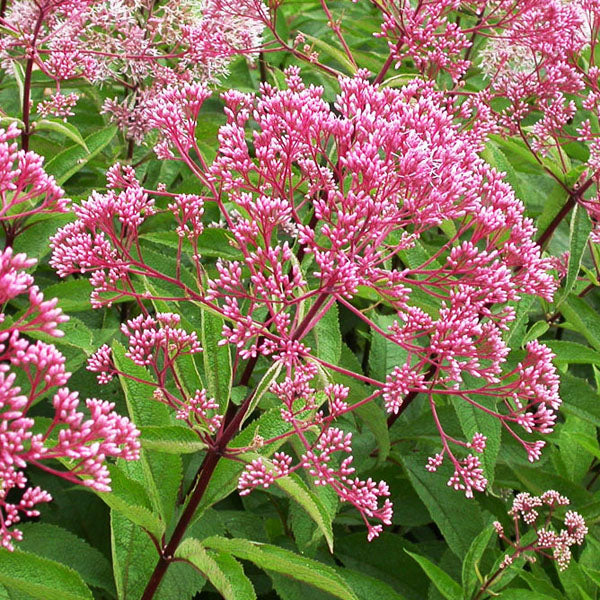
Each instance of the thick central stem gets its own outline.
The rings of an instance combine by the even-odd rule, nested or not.
[[[204,495],[224,450],[236,434],[252,400],[257,390],[253,390],[245,399],[231,420],[217,436],[215,447],[208,451],[199,469],[197,476],[197,481],[187,505],[182,514],[168,543],[163,546],[157,563],[140,600],[152,600],[170,564],[173,560],[176,551],[183,538]]]
[[[167,570],[182,539],[208,486],[213,473],[220,459],[220,455],[214,451],[209,451],[205,457],[199,471],[200,475],[191,497],[186,507],[179,520],[171,538],[167,544],[163,549],[154,570],[141,598],[141,600],[151,600],[154,596]]]

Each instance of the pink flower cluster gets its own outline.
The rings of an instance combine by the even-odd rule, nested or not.
[[[552,352],[536,341],[527,345],[525,357],[512,370],[506,367],[509,350],[504,334],[515,317],[514,305],[524,293],[550,300],[558,284],[552,273],[554,262],[542,258],[533,237],[535,230],[509,185],[477,155],[489,129],[463,129],[464,105],[451,103],[429,83],[415,81],[398,90],[369,84],[366,72],[340,82],[340,93],[333,107],[324,101],[322,88],[303,85],[298,68],[287,70],[287,90],[263,85],[259,96],[231,90],[224,94],[227,122],[219,132],[219,151],[213,163],[206,166],[193,136],[207,92],[197,85],[169,89],[156,96],[151,119],[165,137],[158,154],[170,153],[186,163],[204,185],[204,196],[176,196],[165,189],[143,190],[131,169],[115,167],[108,176],[111,189],[106,195],[94,194],[74,210],[79,218],[58,232],[52,241],[52,264],[61,276],[90,271],[96,306],[127,296],[142,301],[156,297],[137,277],[142,276],[168,286],[174,295],[160,300],[193,301],[225,318],[221,343],[233,346],[236,361],[269,360],[281,373],[270,389],[282,402],[282,417],[306,448],[300,464],[317,482],[330,484],[342,500],[351,502],[367,517],[389,523],[392,505],[386,500],[379,509],[376,501],[387,493],[387,485],[351,477],[350,456],[338,470],[329,466],[330,453],[349,452],[350,439],[338,448],[332,420],[350,410],[343,388],[328,388],[326,409],[310,383],[317,375],[343,373],[371,386],[371,394],[358,405],[381,398],[393,421],[406,407],[406,399],[422,393],[428,400],[442,443],[442,451],[428,464],[432,472],[447,456],[456,469],[448,484],[470,495],[485,488],[486,480],[477,456],[457,456],[451,447],[483,452],[485,431],[468,443],[448,437],[436,413],[436,395],[453,397],[495,417],[523,445],[532,461],[537,459],[544,442],[516,434],[516,426],[531,435],[551,432],[560,402]],[[335,303],[366,323],[373,333],[400,347],[407,357],[382,382],[330,363],[307,343],[306,337]],[[177,265],[185,258],[192,271],[160,273],[146,262],[138,227],[160,209],[173,213],[179,240]],[[226,228],[240,259],[215,261],[209,277],[197,244],[203,233],[204,206],[210,202],[218,207],[221,220],[207,225]],[[377,326],[373,311],[356,306],[366,291],[396,315],[388,330]],[[287,471],[253,464],[240,482],[243,492]],[[442,226],[450,233],[431,252],[426,245]],[[305,434],[312,425],[323,431],[315,440]],[[129,351],[143,362],[152,353]]]
[[[225,73],[232,57],[241,54],[251,55],[259,50],[265,15],[262,2],[258,0],[234,4],[225,0],[210,0],[199,5],[189,0],[180,0],[161,4],[148,0],[71,0],[19,0],[9,4],[8,12],[0,21],[6,32],[0,39],[0,52],[6,61],[33,60],[40,71],[56,83],[56,92],[37,106],[39,115],[69,117],[79,95],[72,93],[66,95],[61,92],[61,82],[85,77],[94,84],[112,80],[125,86],[128,91],[126,98],[107,99],[103,110],[133,139],[140,143],[149,128],[144,116],[146,105],[158,91],[171,84],[198,81],[214,81]]]
[[[570,505],[569,499],[553,490],[548,490],[540,496],[533,496],[528,493],[518,493],[508,514],[513,517],[516,539],[512,540],[505,535],[504,528],[499,522],[495,522],[494,526],[499,536],[514,550],[512,554],[506,555],[501,568],[506,568],[517,558],[525,553],[534,553],[524,555],[530,560],[535,560],[535,554],[552,558],[556,561],[560,570],[565,570],[568,566],[572,557],[571,548],[576,545],[582,545],[588,529],[583,518],[577,512],[567,511],[564,518],[564,528],[557,532],[551,525],[553,514],[560,507]],[[520,531],[519,524],[521,520],[530,527],[535,528],[536,539],[525,545],[520,542],[525,532]],[[542,521],[542,510],[548,513]]]
[[[71,375],[65,369],[65,359],[55,346],[41,341],[31,342],[23,334],[44,333],[56,337],[62,335],[59,325],[68,320],[56,306],[56,299],[46,301],[26,270],[37,262],[21,254],[14,254],[10,247],[0,253],[0,305],[4,306],[18,296],[27,296],[27,309],[16,318],[9,318],[5,312],[0,313],[0,462],[0,543],[9,550],[13,549],[12,541],[21,539],[21,531],[10,528],[21,520],[21,515],[31,517],[40,515],[37,505],[52,500],[50,494],[38,487],[29,487],[25,471],[28,466],[34,466],[74,483],[79,483],[101,492],[110,490],[110,478],[106,463],[106,457],[118,457],[128,460],[137,459],[139,454],[139,432],[129,420],[113,412],[114,404],[93,398],[85,401],[86,410],[82,413],[78,394],[65,387]],[[44,426],[29,413],[36,404],[51,395],[55,416]],[[15,490],[24,490],[17,502]]]
[[[65,212],[70,201],[64,197],[64,192],[56,183],[53,177],[48,175],[43,169],[43,158],[35,153],[18,150],[17,144],[10,141],[21,135],[17,125],[13,123],[6,129],[0,129],[0,223],[9,238],[14,238],[23,226],[27,218],[35,214]]]

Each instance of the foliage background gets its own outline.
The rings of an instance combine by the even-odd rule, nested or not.
[[[173,563],[156,597],[166,600],[220,597],[213,584],[222,572],[232,598],[254,598],[239,572],[241,563],[259,598],[283,600],[341,598],[408,600],[472,597],[479,585],[478,577],[491,572],[503,553],[489,524],[495,519],[507,524],[508,498],[516,491],[542,492],[552,487],[568,497],[591,529],[586,543],[567,571],[559,572],[551,561],[515,566],[503,580],[502,599],[597,599],[600,582],[600,447],[597,440],[600,423],[600,296],[597,292],[599,248],[587,242],[592,223],[579,205],[559,224],[546,249],[554,256],[570,251],[569,273],[553,304],[523,299],[509,345],[516,350],[537,337],[553,349],[561,376],[562,415],[539,463],[532,465],[515,441],[503,435],[495,464],[486,465],[490,491],[470,500],[446,486],[450,472],[429,473],[423,469],[439,438],[425,402],[418,398],[388,433],[383,410],[374,406],[343,419],[343,428],[354,433],[356,460],[361,472],[389,483],[395,508],[393,525],[368,544],[360,517],[327,490],[297,481],[295,490],[274,487],[242,498],[234,491],[241,468],[237,462],[220,464],[189,532],[205,549],[185,548],[212,582],[185,563]],[[0,597],[13,600],[35,598],[139,598],[154,566],[157,552],[140,525],[170,530],[183,491],[190,483],[203,455],[164,407],[149,401],[147,389],[116,379],[99,393],[116,404],[121,413],[129,412],[141,428],[145,460],[138,464],[117,464],[111,467],[114,495],[95,494],[35,470],[29,477],[54,495],[39,521],[23,524],[24,538],[15,553],[0,552]],[[50,235],[74,217],[67,214],[41,217],[14,240],[14,249],[40,259],[34,276],[48,298],[55,297],[71,319],[63,326],[65,337],[54,341],[67,358],[72,387],[90,398],[99,394],[94,374],[85,369],[86,358],[105,342],[113,345],[117,361],[124,360],[119,326],[136,308],[127,301],[103,310],[90,310],[90,285],[85,278],[58,279],[48,264]],[[116,161],[126,159],[129,144],[101,111],[104,99],[125,93],[119,85],[92,86],[79,80],[62,85],[81,94],[75,115],[68,121],[88,149],[58,131],[35,131],[29,147],[46,158],[45,166],[75,201],[86,199],[92,189],[103,190],[106,170]],[[547,171],[552,169],[571,184],[587,158],[584,144],[572,143],[564,148],[570,164],[567,174],[552,154],[540,165],[519,140],[492,137],[481,156],[504,173],[540,231],[544,231],[568,200],[568,194]],[[218,129],[225,121],[219,90],[256,91],[262,79],[281,86],[285,67],[298,63],[306,82],[324,86],[326,100],[334,102],[338,84],[326,72],[285,52],[264,53],[254,65],[238,57],[203,108],[197,136],[208,157],[214,154]],[[361,321],[343,308],[329,312],[313,333],[318,351],[381,381],[401,359],[398,348],[371,334]],[[348,76],[354,71],[339,47],[320,2],[286,0],[277,7],[278,35],[291,42],[300,30],[325,64]],[[378,8],[370,3],[330,2],[331,13],[343,17],[343,31],[359,65],[377,74],[388,56],[386,41],[372,37],[382,21]],[[194,366],[218,392],[240,399],[245,393],[228,382],[229,350],[216,344],[220,323],[201,323],[200,313],[184,315],[200,333],[206,350]],[[134,148],[130,159],[147,188],[164,181],[172,192],[194,192],[199,184],[180,162],[156,160],[151,140]],[[142,237],[162,269],[174,271],[174,233],[166,234],[156,219]],[[7,119],[20,116],[19,78],[4,70],[0,84],[0,106]],[[268,393],[260,404],[264,412],[246,426],[237,441],[276,430],[280,423],[272,416],[273,400]],[[439,410],[450,434],[460,437],[476,425],[459,419],[451,402],[440,398]],[[204,256],[211,260],[228,252],[226,237],[215,231],[202,239]],[[417,73],[410,61],[390,74],[384,85],[400,86]],[[476,64],[465,77],[465,90],[478,90],[485,82]],[[33,100],[42,99],[48,84],[41,72],[33,73]],[[440,74],[438,85],[447,89],[450,83]],[[423,569],[413,555],[428,558]],[[473,56],[485,41],[476,38]],[[383,326],[391,317],[381,314]]]

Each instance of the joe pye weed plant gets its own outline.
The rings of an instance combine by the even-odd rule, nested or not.
[[[270,598],[367,599],[597,598],[598,586],[600,319],[598,309],[599,56],[600,4],[586,0],[329,2],[25,0],[0,4],[1,209],[4,248],[0,257],[0,391],[3,403],[0,451],[0,588],[7,598],[230,599]]]

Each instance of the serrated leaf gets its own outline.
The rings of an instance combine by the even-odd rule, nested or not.
[[[223,412],[226,408],[231,396],[232,372],[231,356],[228,345],[219,345],[223,324],[223,319],[203,309],[201,316],[201,342],[203,349],[202,355],[204,364],[204,370],[208,396],[215,398]]]
[[[597,427],[600,427],[600,405],[598,393],[583,379],[574,376],[569,373],[566,373],[561,376],[561,380],[559,394],[563,401],[561,408],[561,412],[572,414],[593,424]]]
[[[202,510],[223,499],[236,489],[238,480],[244,466],[243,462],[225,460],[221,460],[217,466],[200,504],[197,515],[201,514]],[[249,423],[232,441],[230,448],[246,447],[250,445],[257,434],[265,439],[280,436],[290,431],[291,426],[282,420],[279,408],[274,408],[262,414],[258,419]],[[276,451],[284,441],[280,439],[279,443],[273,443],[266,446],[260,452],[261,456],[267,457]]]
[[[406,548],[404,551],[414,559],[421,567],[428,577],[433,583],[440,593],[448,600],[462,600],[462,587],[455,581],[444,571],[425,557],[409,551]]]
[[[478,584],[479,563],[486,549],[495,530],[492,526],[488,526],[475,537],[472,542],[462,564],[462,584],[466,598],[470,598],[473,594]]]
[[[336,570],[344,580],[353,590],[360,600],[373,600],[374,598],[380,600],[405,600],[405,597],[401,595],[389,585],[373,577],[357,571],[345,568],[338,567]]]
[[[207,228],[197,239],[198,252],[201,256],[208,257],[215,257],[230,260],[238,260],[242,257],[241,252],[230,245],[231,237],[227,232],[221,229],[211,228]],[[162,231],[160,232],[152,232],[141,234],[139,238],[174,249],[178,248],[181,239],[175,231]]]
[[[131,521],[150,532],[156,539],[160,539],[166,528],[159,516],[153,513],[151,501],[143,485],[125,475],[117,465],[109,465],[111,480],[111,492],[97,492],[98,496],[110,507],[127,517]]]
[[[67,314],[78,311],[90,310],[90,295],[93,289],[88,279],[82,278],[80,279],[69,279],[45,288],[44,292],[45,298],[57,298],[59,307]]]
[[[560,429],[558,443],[560,450],[560,456],[566,468],[569,478],[575,482],[581,482],[586,475],[594,457],[600,459],[600,450],[597,439],[596,432],[596,427],[592,424],[573,415],[567,415],[566,421]]]
[[[171,454],[185,454],[197,452],[204,450],[206,446],[194,431],[185,427],[164,425],[162,426],[139,426],[141,434],[140,440],[143,447],[148,449]]]
[[[593,364],[600,365],[600,352],[578,343],[569,341],[559,340],[544,340],[544,345],[548,346],[556,355],[554,362],[557,363],[580,364]]]
[[[117,340],[112,343],[112,354],[115,365],[120,371],[138,379],[138,381],[122,376],[119,378],[124,392],[128,410],[134,423],[138,426],[156,426],[171,425],[168,407],[153,398],[152,393],[154,388],[140,382],[152,380],[146,369],[137,365],[125,356],[125,348]],[[181,458],[177,455],[142,450],[141,462],[145,475],[145,485],[151,500],[154,509],[162,518],[163,522],[169,522],[173,514],[177,500],[181,480],[183,476]]]
[[[58,154],[45,165],[45,169],[47,173],[54,176],[58,184],[62,185],[72,176],[84,167],[87,163],[104,149],[112,140],[117,132],[117,126],[110,126],[93,133],[85,138],[84,143],[88,150],[86,150],[78,144],[70,147]]]
[[[475,433],[483,433],[487,438],[486,443],[486,447],[483,453],[479,455],[489,487],[493,484],[495,470],[495,466],[500,446],[502,427],[501,423],[499,419],[472,405],[462,398],[454,397],[452,399],[462,429],[469,442]]]
[[[427,462],[427,457],[423,454],[407,456],[392,452],[393,457],[404,465],[410,481],[420,498],[427,508],[433,520],[438,526],[450,548],[461,560],[467,552],[471,541],[483,528],[481,513],[477,505],[465,497],[462,493],[447,486],[447,480],[452,471],[445,463],[436,473],[430,473],[423,468]]]
[[[596,584],[600,589],[600,570],[596,569],[591,569],[593,568],[583,565],[579,565],[588,578]]]
[[[554,600],[554,598],[545,594],[538,592],[522,588],[510,588],[502,590],[502,591],[500,596],[502,600]]]
[[[88,355],[92,354],[97,349],[93,343],[93,332],[79,319],[71,316],[68,321],[60,325],[60,330],[64,332],[64,336],[58,338],[39,331],[29,331],[28,335],[34,339],[43,341],[49,344],[69,346],[82,350]]]
[[[122,515],[113,511],[111,515],[111,539],[115,580],[117,588],[117,596],[119,600],[139,600],[151,576],[158,559],[156,548],[146,533],[133,523],[129,521]],[[202,589],[206,580],[193,567],[183,562],[173,562],[169,566],[162,582],[152,600],[182,600],[192,598]]]
[[[386,460],[389,454],[391,448],[391,444],[389,430],[387,423],[387,416],[384,410],[374,402],[371,402],[354,409],[354,413],[366,424],[373,434],[378,446],[378,453],[377,458],[380,463]]]
[[[573,210],[570,223],[569,248],[569,257],[567,271],[560,297],[556,303],[558,307],[572,290],[580,270],[582,260],[592,228],[592,224],[587,211],[583,206],[576,204]]]
[[[582,334],[596,350],[600,350],[600,315],[589,305],[583,299],[571,294],[562,305],[561,311],[570,324],[574,326],[578,332]]]
[[[43,557],[55,560],[77,571],[87,585],[102,588],[110,593],[114,593],[114,585],[110,564],[104,555],[98,550],[71,532],[55,525],[40,522],[38,523],[25,523],[19,526],[23,534],[23,539],[19,544],[20,550],[29,551]]]
[[[523,338],[527,326],[532,305],[535,299],[533,296],[527,295],[522,295],[520,300],[512,303],[512,306],[515,310],[515,318],[510,325],[508,334],[506,336],[505,341],[510,348],[517,348],[521,347]]]
[[[542,320],[534,323],[529,329],[524,336],[521,342],[521,347],[524,347],[528,343],[532,341],[537,339],[547,332],[550,326],[547,321]]]
[[[19,550],[12,552],[2,549],[0,553],[0,583],[10,588],[14,588],[41,600],[92,600],[92,594],[79,574],[72,569],[58,562]]]
[[[242,539],[229,539],[217,536],[213,536],[204,540],[205,547],[229,553],[241,559],[251,561],[260,568],[277,572],[297,580],[302,581],[327,592],[343,600],[359,600],[355,594],[333,568],[311,559],[306,558],[284,549],[268,544],[262,544]]]
[[[397,366],[401,366],[406,363],[407,355],[407,351],[403,348],[373,331],[371,334],[371,344],[369,352],[369,373],[371,377],[380,381],[385,381],[386,376]],[[376,315],[374,319],[375,324],[382,330],[387,332],[389,328],[397,318],[389,315]]]
[[[203,574],[217,590],[225,600],[256,600],[256,594],[251,582],[245,574],[241,565],[229,554],[225,552],[208,552],[199,540],[192,538],[187,538],[181,544],[174,555],[191,563]]]
[[[256,407],[264,395],[269,389],[270,387],[276,380],[283,367],[283,362],[277,361],[271,365],[255,389],[254,394],[242,421],[241,426],[245,423],[248,418],[250,418]]]
[[[35,131],[43,130],[56,132],[67,137],[81,146],[87,152],[89,152],[87,145],[80,132],[70,123],[63,121],[58,121],[46,119],[41,119],[33,123],[32,126]]]
[[[314,326],[313,330],[316,340],[316,356],[325,361],[332,364],[338,364],[342,350],[342,340],[339,322],[339,312],[336,304],[333,304]]]
[[[315,46],[335,60],[344,65],[350,74],[353,75],[357,72],[357,67],[351,62],[343,51],[327,43],[322,39],[314,37],[304,32],[303,35]]]
[[[313,520],[325,538],[330,551],[333,553],[333,535],[331,519],[325,506],[319,497],[313,492],[308,487],[296,473],[292,473],[285,477],[276,479],[275,484],[302,507]]]

